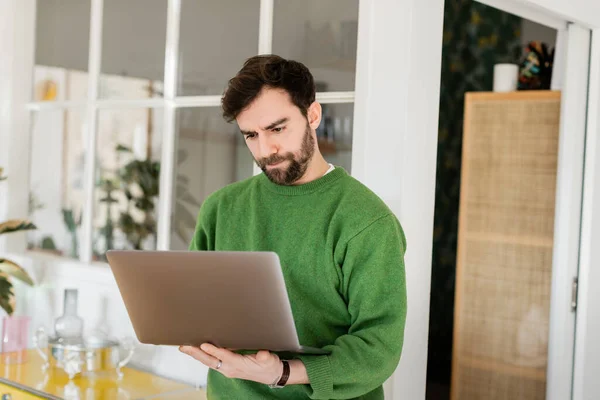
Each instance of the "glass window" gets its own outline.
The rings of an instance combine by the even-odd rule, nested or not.
[[[36,47],[34,57],[34,76],[32,102],[48,101],[86,100],[87,96],[87,77],[89,45],[90,11],[90,0],[38,0],[36,4]]]
[[[83,112],[79,110],[53,110],[33,113],[31,119],[30,189],[29,194],[29,210],[30,218],[38,229],[27,233],[28,249],[69,257],[77,258],[79,254],[81,214],[84,200],[84,179],[83,175],[86,155],[84,135],[86,131]]]
[[[317,137],[320,150],[326,160],[330,163],[344,168],[349,174],[351,170],[352,143],[353,121],[353,115],[354,103],[342,103],[340,104],[322,104],[322,120],[317,130]]]
[[[252,176],[254,161],[236,124],[230,124],[224,121],[221,115],[221,109],[217,107],[208,108],[186,108],[177,110],[177,135],[178,139],[174,202],[173,206],[171,248],[175,250],[187,249],[193,235],[199,208],[206,197],[215,191],[229,184]]]
[[[78,257],[81,217],[84,204],[84,168],[86,157],[96,156],[92,242],[93,259],[103,261],[107,249],[156,249],[156,236],[163,121],[163,108],[132,108],[131,104],[98,109],[96,155],[86,153],[84,135],[88,131],[84,118],[88,96],[91,0],[38,0],[37,6],[35,63],[32,101],[81,101],[81,108],[34,112],[31,127],[32,142],[30,214],[40,229],[28,233],[28,248]],[[209,194],[229,184],[253,176],[254,161],[236,125],[223,121],[220,107],[178,108],[175,120],[176,146],[173,196],[171,248],[186,249],[192,237],[200,205]],[[229,80],[242,66],[245,60],[258,53],[260,0],[181,0],[178,65],[177,96],[221,95]],[[102,42],[100,58],[99,95],[101,99],[131,100],[163,97],[168,0],[104,0],[102,14]],[[304,62],[314,74],[319,92],[354,90],[358,9],[358,0],[304,1],[274,0],[273,53]],[[319,147],[327,160],[350,171],[351,159],[353,104],[323,104],[323,122],[317,131]],[[50,173],[57,173],[61,179],[49,178]]]
[[[105,261],[104,253],[110,249],[139,249],[150,250],[156,248],[157,210],[158,204],[160,160],[162,140],[162,110],[142,108],[138,109],[101,109],[98,118],[97,155],[97,166],[95,176],[93,232],[93,259]]]
[[[102,42],[101,74],[99,93],[100,98],[140,98],[162,96],[162,82],[164,78],[164,64],[166,36],[167,0],[104,0]],[[121,86],[111,85],[112,80],[126,77],[131,85],[136,86],[136,90],[124,89],[120,92]]]
[[[260,0],[182,0],[181,9],[178,88],[177,92],[179,96],[194,95],[221,95],[228,81],[242,66],[246,59],[257,54],[258,46]]]
[[[304,63],[312,72],[317,83],[317,91],[354,91],[357,38],[358,14],[358,0],[304,0],[300,1],[280,0],[274,0],[273,53],[278,55]]]

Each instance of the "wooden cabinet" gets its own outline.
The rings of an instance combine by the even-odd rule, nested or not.
[[[552,261],[560,107],[560,93],[548,91],[523,91],[510,93],[470,93],[466,94],[460,195],[451,393],[453,400],[545,399],[550,296],[552,275]]]

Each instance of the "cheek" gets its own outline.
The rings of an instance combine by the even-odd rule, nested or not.
[[[279,140],[280,147],[282,152],[290,152],[294,153],[298,152],[301,147],[304,136],[304,132],[298,133],[300,132],[295,132],[292,134],[286,135]]]
[[[247,142],[246,140],[246,145],[251,154],[251,155],[254,159],[255,160],[259,161],[270,155],[271,154],[264,154],[265,150],[263,147],[262,150],[260,144],[258,140],[248,140]]]
[[[257,141],[253,140],[246,140],[245,143],[248,149],[254,157],[254,158],[258,158],[258,151],[259,147]]]

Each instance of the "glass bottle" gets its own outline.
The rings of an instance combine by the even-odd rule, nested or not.
[[[83,334],[83,319],[78,316],[77,313],[78,289],[65,289],[64,294],[64,308],[63,315],[55,320],[55,331],[58,338],[71,339],[81,339]]]

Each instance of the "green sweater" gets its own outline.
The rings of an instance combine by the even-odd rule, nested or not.
[[[406,297],[404,255],[406,243],[402,228],[393,214],[377,196],[347,173],[343,168],[337,167],[328,174],[314,181],[299,186],[279,186],[268,180],[264,174],[230,185],[210,195],[201,206],[195,234],[190,245],[190,250],[251,251],[275,251],[279,256],[301,345],[330,349],[331,355],[297,355],[305,364],[311,385],[291,385],[281,389],[271,389],[266,385],[243,380],[229,379],[211,369],[208,376],[208,399],[383,399],[383,383],[394,371],[399,361],[402,349],[406,314]]]

